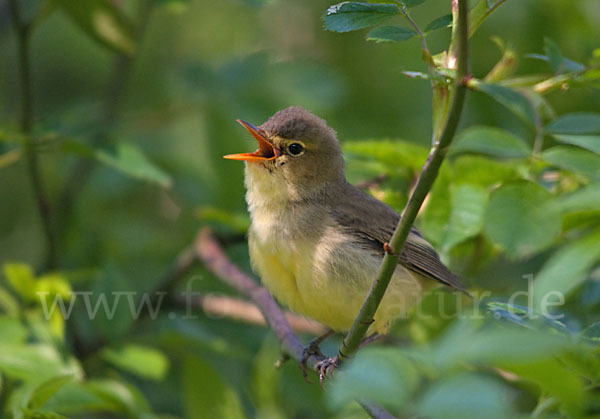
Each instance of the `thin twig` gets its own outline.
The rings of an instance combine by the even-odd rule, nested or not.
[[[226,318],[249,324],[260,326],[267,326],[267,321],[257,306],[251,302],[242,299],[224,295],[202,294],[195,294],[190,296],[183,293],[174,298],[176,305],[188,311],[193,308],[203,311],[206,315],[217,318]],[[292,330],[296,333],[306,333],[317,335],[324,333],[326,329],[323,325],[299,315],[285,311],[284,314],[288,321]]]
[[[257,283],[252,277],[242,271],[228,259],[221,247],[208,229],[202,229],[196,238],[195,247],[198,257],[204,262],[205,266],[224,282],[248,297],[253,301],[260,310],[279,340],[283,353],[299,360],[303,357],[304,345],[294,333],[285,315],[268,291]],[[360,401],[361,405],[371,417],[379,419],[390,419],[395,417],[378,405],[368,402]],[[318,362],[325,358],[315,354],[307,358],[306,366],[314,371]]]
[[[34,117],[33,99],[30,56],[31,25],[23,21],[17,0],[9,0],[8,4],[12,17],[13,24],[17,37],[18,49],[18,63],[20,76],[21,104],[20,127],[25,139],[24,146],[28,169],[38,210],[43,226],[46,242],[46,254],[44,270],[55,269],[58,264],[58,253],[56,237],[52,222],[52,210],[45,189],[32,134]]]
[[[466,94],[466,80],[468,68],[468,38],[467,7],[466,0],[458,0],[458,15],[456,32],[458,39],[458,55],[457,72],[453,97],[449,115],[441,135],[424,166],[415,188],[389,243],[394,252],[386,252],[377,275],[356,319],[351,329],[345,338],[339,351],[338,358],[340,362],[353,355],[358,349],[366,334],[398,263],[399,256],[424,199],[430,190],[437,176],[438,172],[456,132],[462,111]]]

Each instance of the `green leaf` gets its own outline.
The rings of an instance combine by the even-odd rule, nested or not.
[[[101,356],[103,359],[117,367],[130,372],[144,378],[156,380],[162,380],[165,376],[169,367],[169,362],[165,355],[160,351],[156,349],[138,345],[130,344],[117,349],[107,348],[102,351]]]
[[[560,142],[572,145],[575,145],[593,152],[600,155],[600,136],[582,135],[554,135],[554,138]]]
[[[550,39],[546,37],[544,40],[544,51],[547,57],[548,57],[548,61],[552,69],[556,73],[558,73],[563,60],[562,52],[560,50],[557,44]]]
[[[545,205],[553,196],[540,186],[536,184],[524,181],[506,183],[492,193],[485,218],[484,231],[487,237],[502,248],[512,257],[518,257],[529,256],[551,244],[560,233],[561,225],[561,218],[559,212],[545,211]]]
[[[20,263],[7,263],[3,265],[4,274],[7,281],[15,291],[17,291],[21,297],[28,301],[33,301],[37,298],[34,291],[35,285],[35,276],[33,270],[29,265]]]
[[[24,343],[28,335],[28,332],[18,317],[13,317],[5,315],[0,315],[0,336],[2,336],[2,342],[7,343]]]
[[[555,297],[566,296],[581,284],[587,277],[590,271],[600,259],[600,229],[560,248],[544,265],[534,281],[534,302],[536,310],[544,314],[549,311],[545,305],[556,301]]]
[[[183,386],[186,417],[192,419],[202,419],[206,418],[225,419],[240,419],[245,417],[238,397],[234,390],[226,383],[222,379],[215,370],[213,366],[198,357],[190,358],[186,359],[183,366]]]
[[[372,400],[389,406],[402,407],[410,398],[418,383],[418,373],[406,355],[394,348],[366,348],[358,353],[355,360],[349,364],[344,373],[335,376],[331,388],[331,403],[337,409],[355,399],[364,400]]]
[[[392,167],[407,167],[413,170],[419,170],[425,162],[428,154],[428,148],[405,141],[379,140],[368,140],[366,141],[359,141],[347,142],[342,145],[345,152],[362,158],[366,157],[373,158]]]
[[[521,139],[510,133],[504,130],[491,127],[479,126],[475,126],[462,131],[457,137],[451,149],[451,153],[471,152],[485,154],[502,158],[521,158],[528,157],[531,152],[529,148]]]
[[[74,379],[74,375],[60,375],[51,378],[41,383],[35,387],[27,404],[27,407],[31,409],[37,409],[42,407],[48,400],[52,396],[63,386]]]
[[[542,154],[542,159],[551,165],[565,170],[585,176],[591,179],[600,179],[600,156],[589,151],[567,146],[556,146],[546,150]]]
[[[425,0],[399,0],[400,4],[401,3],[408,8],[412,8],[425,2]]]
[[[447,225],[448,227],[442,246],[443,251],[447,252],[453,247],[463,241],[480,233],[483,223],[483,219],[488,199],[488,194],[487,190],[480,186],[469,184],[453,184],[451,187],[451,211],[449,220]]]
[[[559,47],[555,42],[548,38],[544,38],[544,48],[545,56],[538,56],[548,62],[555,74],[560,74],[566,72],[580,72],[586,70],[585,66],[572,60],[565,58],[562,53]]]
[[[550,134],[574,134],[578,135],[595,134],[600,134],[600,114],[594,113],[587,113],[572,113],[563,115],[550,123],[546,127],[546,132]]]
[[[394,25],[389,26],[381,26],[376,28],[369,32],[367,36],[367,40],[374,41],[378,43],[383,42],[398,42],[407,40],[411,38],[416,35],[415,31],[411,29]]]
[[[123,380],[102,379],[88,380],[85,387],[108,403],[117,406],[120,411],[133,418],[143,417],[143,414],[149,413],[151,409],[149,404],[142,393],[136,388]]]
[[[11,344],[2,342],[0,345],[0,370],[9,377],[18,379],[29,380],[37,380],[58,375],[75,374],[79,376],[80,372],[75,366],[65,364],[60,354],[52,347],[48,345],[38,344]]]
[[[564,213],[568,213],[592,210],[600,210],[600,183],[593,183],[570,194],[561,195],[550,202],[549,203],[553,210],[559,211]]]
[[[495,0],[491,1],[485,0],[479,0],[479,2],[470,10],[468,19],[469,23],[469,38],[473,35],[481,25],[489,16],[504,0]]]
[[[529,124],[534,124],[535,116],[533,108],[529,100],[522,94],[516,90],[500,85],[473,80],[471,84],[473,88],[486,94],[510,110],[523,121]]]
[[[548,358],[540,360],[535,360],[526,364],[513,363],[509,365],[502,365],[501,368],[515,374],[524,380],[532,382],[538,385],[542,391],[542,394],[547,394],[562,402],[561,409],[567,411],[569,417],[581,417],[581,409],[585,395],[582,381],[576,372],[564,364],[563,360],[555,358]]]
[[[102,151],[97,152],[97,156],[98,160],[130,176],[156,183],[163,187],[167,188],[171,186],[172,181],[168,174],[153,164],[136,146],[125,143],[120,143],[117,148],[116,156]]]
[[[477,417],[490,419],[515,417],[516,413],[512,405],[513,395],[511,389],[500,381],[491,377],[473,373],[462,373],[449,378],[436,381],[431,386],[427,388],[417,404],[418,416],[426,418],[460,419],[473,416],[474,411]]]
[[[328,8],[323,18],[327,30],[338,32],[346,32],[365,28],[377,25],[387,19],[400,13],[400,11],[397,5],[389,3],[380,4],[376,3],[350,2],[342,2]]]
[[[85,32],[93,39],[101,44],[117,51],[130,55],[134,52],[136,47],[135,36],[135,31],[132,24],[127,17],[115,4],[108,0],[52,0]]]
[[[552,358],[563,351],[577,345],[562,334],[556,333],[541,332],[517,326],[477,321],[474,315],[472,319],[466,318],[455,321],[433,346],[432,359],[434,365],[440,368],[451,370],[465,362],[482,365],[517,364],[524,364],[543,359]]]
[[[426,26],[425,31],[426,33],[435,30],[443,28],[451,27],[452,25],[452,14],[447,14],[436,19],[431,22]]]
[[[19,311],[19,304],[17,300],[4,288],[0,286],[0,308],[7,314],[11,316],[17,316]]]
[[[65,141],[62,145],[64,151],[76,154],[84,157],[97,159],[98,161],[111,167],[129,176],[139,179],[155,183],[163,187],[168,188],[172,185],[172,180],[168,174],[158,167],[147,158],[137,146],[126,143],[118,143],[115,155],[102,150],[96,150],[81,143],[73,141]]]

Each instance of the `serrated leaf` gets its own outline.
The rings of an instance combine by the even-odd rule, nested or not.
[[[498,102],[510,110],[522,120],[529,124],[533,124],[535,119],[534,109],[528,99],[522,94],[516,90],[501,85],[477,81],[473,81],[472,86],[477,90],[485,93]]]
[[[102,351],[101,357],[108,362],[119,368],[137,375],[141,377],[157,380],[163,379],[169,368],[169,361],[162,352],[156,349],[139,345],[130,344],[119,348],[107,348]]]
[[[451,150],[452,154],[471,152],[485,154],[502,158],[521,158],[528,157],[531,153],[529,147],[519,138],[507,131],[493,127],[475,126],[464,130],[459,133]]]
[[[380,4],[376,3],[350,2],[342,2],[328,8],[323,18],[326,29],[331,31],[340,32],[346,32],[365,28],[377,25],[387,19],[400,13],[400,11],[397,5],[389,3]]]
[[[560,142],[567,144],[579,146],[580,147],[596,153],[596,154],[600,154],[600,136],[584,135],[554,135],[554,138]]]
[[[448,14],[435,19],[428,24],[425,29],[425,32],[429,32],[435,30],[443,28],[451,27],[452,25],[452,14]]]
[[[129,55],[133,54],[136,47],[134,27],[127,17],[115,4],[108,0],[53,0],[76,24],[94,40],[110,48]]]
[[[600,134],[600,114],[596,113],[572,113],[563,115],[550,123],[546,126],[546,132],[550,134],[574,134],[578,135],[595,134]]]
[[[589,272],[600,259],[600,229],[580,239],[560,248],[545,264],[535,279],[533,293],[536,310],[544,314],[549,310],[544,305],[556,301],[556,297],[568,295],[585,280]]]
[[[551,244],[560,233],[561,225],[561,217],[559,212],[544,211],[545,205],[553,196],[540,186],[536,184],[524,181],[506,183],[492,193],[485,218],[484,231],[487,237],[506,251],[511,257],[518,257],[529,256]]]
[[[370,31],[367,36],[367,40],[374,41],[378,43],[383,42],[398,42],[407,40],[411,38],[416,35],[416,32],[412,29],[394,25],[389,26],[381,26]]]
[[[589,151],[567,146],[556,146],[546,150],[542,154],[543,160],[552,165],[565,170],[585,176],[591,179],[600,179],[600,156]]]

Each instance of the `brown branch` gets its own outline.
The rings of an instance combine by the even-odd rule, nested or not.
[[[203,311],[206,315],[220,318],[224,317],[245,323],[260,326],[267,326],[267,322],[264,316],[258,307],[254,304],[245,300],[228,296],[221,295],[201,294],[194,294],[192,297],[181,294],[174,298],[177,305],[186,309],[195,308]],[[293,331],[297,333],[307,333],[318,335],[324,333],[327,329],[321,324],[298,315],[288,312],[283,312]]]
[[[304,346],[294,332],[283,312],[268,291],[257,283],[254,279],[240,269],[230,261],[219,244],[208,229],[204,228],[198,234],[194,245],[197,255],[204,263],[206,267],[224,282],[248,297],[253,301],[260,310],[279,340],[283,354],[299,360],[303,357]],[[389,419],[394,417],[381,407],[370,402],[360,401],[361,405],[371,417],[381,419]],[[324,359],[322,356],[312,355],[306,361],[306,366],[314,371],[318,362]]]

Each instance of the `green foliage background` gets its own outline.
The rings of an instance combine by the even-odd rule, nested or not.
[[[277,342],[269,330],[199,313],[189,320],[183,307],[165,306],[154,320],[144,315],[136,322],[122,301],[111,320],[101,314],[91,321],[80,302],[67,322],[57,315],[46,321],[37,292],[68,297],[71,290],[109,293],[119,291],[154,292],[176,255],[193,241],[198,228],[210,224],[220,235],[236,239],[248,227],[241,164],[220,159],[223,154],[253,150],[254,143],[234,119],[241,118],[259,124],[280,108],[300,104],[326,119],[337,131],[346,151],[348,177],[355,183],[386,176],[368,190],[400,211],[428,152],[431,136],[432,95],[419,41],[408,29],[390,29],[388,23],[409,27],[398,14],[382,27],[341,34],[323,30],[323,16],[330,1],[246,0],[201,1],[171,0],[106,1],[18,0],[24,21],[36,19],[30,43],[34,110],[32,133],[23,133],[19,124],[21,99],[17,44],[7,0],[0,4],[0,261],[4,268],[0,288],[0,415],[17,417],[359,417],[366,415],[352,399],[370,397],[397,413],[427,417],[592,417],[599,414],[597,341],[600,300],[600,43],[598,0],[508,0],[490,16],[471,39],[471,69],[474,77],[458,137],[417,225],[474,292],[492,292],[481,305],[483,319],[447,319],[436,310],[442,297],[449,313],[471,313],[471,302],[455,308],[451,294],[424,299],[421,315],[398,321],[392,335],[402,341],[363,350],[345,373],[337,375],[328,392],[304,382],[293,361],[277,371],[273,366],[279,355]],[[27,168],[25,144],[33,138],[58,237],[58,268],[47,270],[46,245]],[[532,308],[537,314],[546,292],[561,291],[567,299],[554,313],[566,315],[559,322],[527,319],[532,312],[506,302],[513,292],[527,289],[529,276],[534,275]],[[185,290],[187,280],[201,293],[234,294],[200,266],[182,278],[173,292]],[[450,12],[450,1],[406,2],[421,28]],[[444,19],[428,27],[427,42],[433,55],[447,49],[451,33]],[[226,248],[234,261],[250,272],[246,243],[235,240]],[[328,29],[344,31],[381,22],[380,18],[359,25],[343,16]],[[447,83],[453,75],[441,70],[437,82]],[[324,351],[334,354],[339,341],[324,344]],[[528,306],[524,294],[511,303]],[[495,2],[480,1],[472,7],[488,7]]]

